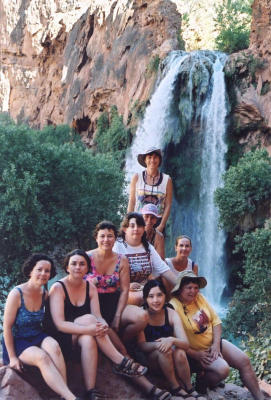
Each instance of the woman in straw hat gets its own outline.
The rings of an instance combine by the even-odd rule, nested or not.
[[[156,205],[158,209],[159,220],[157,228],[158,231],[163,232],[170,213],[173,192],[172,181],[169,175],[160,172],[159,168],[162,162],[162,154],[161,150],[155,147],[151,147],[141,154],[138,154],[138,163],[146,168],[142,173],[134,175],[131,181],[129,201],[127,212],[141,212],[142,207],[146,204],[151,203]]]
[[[207,285],[206,278],[195,275],[192,271],[182,271],[178,276],[176,285],[172,290],[173,297],[170,302],[178,313],[182,321],[187,336],[189,341],[189,349],[187,350],[191,371],[198,373],[197,386],[197,390],[203,393],[206,392],[207,387],[215,387],[219,382],[227,377],[229,373],[229,366],[239,370],[241,378],[244,384],[249,390],[255,400],[263,400],[264,396],[259,387],[257,379],[247,355],[234,345],[226,340],[221,338],[222,328],[221,320],[206,299],[199,291]]]

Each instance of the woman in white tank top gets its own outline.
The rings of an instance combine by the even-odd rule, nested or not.
[[[154,147],[152,147],[142,154],[138,154],[138,162],[146,169],[140,173],[134,175],[131,181],[129,201],[127,212],[140,212],[144,205],[150,203],[157,205],[160,220],[156,229],[161,232],[164,231],[170,212],[171,207],[173,190],[171,178],[166,174],[160,172],[159,167],[162,161],[162,155],[161,150]]]
[[[172,271],[173,272],[177,275],[181,272],[185,270],[189,270],[194,272],[197,276],[198,274],[198,265],[193,262],[190,258],[188,258],[192,250],[192,245],[191,240],[188,236],[184,235],[179,235],[176,240],[175,245],[176,256],[172,258],[166,258],[165,260]]]

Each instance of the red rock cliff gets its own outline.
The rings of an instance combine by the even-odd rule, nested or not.
[[[72,124],[87,138],[91,137],[96,125],[96,121],[101,112],[108,109],[114,104],[127,122],[132,105],[144,102],[149,98],[155,79],[155,73],[150,68],[150,62],[156,57],[163,57],[171,50],[179,48],[177,39],[181,20],[174,3],[168,0],[130,0],[106,1],[106,7],[101,5],[101,0],[93,0],[86,5],[86,1],[75,1],[52,0],[49,4],[43,0],[29,0],[18,2],[14,5],[1,0],[1,55],[0,90],[0,110],[9,111],[14,120],[27,121],[33,126],[40,127],[45,125],[65,123]]]

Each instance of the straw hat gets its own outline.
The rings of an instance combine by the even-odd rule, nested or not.
[[[145,153],[138,154],[137,158],[140,165],[143,165],[141,166],[146,167],[145,159],[146,155],[153,153],[155,153],[160,157],[160,161],[159,166],[161,165],[162,161],[162,154],[161,149],[160,149],[156,147],[151,147],[144,152]]]
[[[205,287],[207,285],[207,281],[204,277],[198,276],[191,271],[189,270],[185,270],[181,272],[180,272],[177,277],[176,283],[174,287],[171,291],[171,293],[176,292],[179,288],[183,279],[186,278],[192,278],[194,282],[198,284],[200,289]]]

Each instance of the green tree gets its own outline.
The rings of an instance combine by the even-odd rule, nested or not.
[[[252,8],[251,8],[252,0],[223,0],[221,4],[218,4],[215,8],[216,12],[215,25],[218,34],[215,40],[216,45],[219,50],[230,54],[249,47],[249,40]]]
[[[217,189],[215,193],[215,201],[219,208],[220,214],[220,225],[229,232],[235,232],[245,216],[251,214],[251,215],[256,211],[258,206],[264,202],[269,200],[271,195],[271,158],[265,150],[256,150],[245,154],[239,161],[236,166],[231,166],[224,175],[224,187]]]
[[[19,126],[2,119],[0,123],[0,172],[1,176],[0,189],[0,237],[2,274],[4,273],[15,276],[24,258],[30,253],[36,251],[52,252],[58,245],[68,250],[75,246],[85,248],[90,245],[92,228],[102,219],[110,219],[118,225],[124,202],[123,186],[124,182],[124,175],[120,167],[120,163],[110,154],[101,154],[93,155],[92,151],[86,148],[68,126],[48,127],[41,131],[36,131],[24,126]]]

